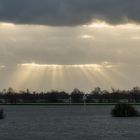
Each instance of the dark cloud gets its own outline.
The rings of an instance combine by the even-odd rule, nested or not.
[[[38,24],[56,26],[69,26],[80,25],[84,24],[89,23],[93,20],[99,19],[100,20],[104,20],[109,23],[112,24],[116,24],[125,23],[129,21],[130,23],[130,21],[138,23],[140,22],[140,15],[139,17],[140,9],[140,0],[0,0],[0,21],[3,22],[11,22],[21,24]]]

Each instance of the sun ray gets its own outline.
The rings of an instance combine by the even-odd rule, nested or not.
[[[94,71],[94,69],[90,69],[92,68],[88,69],[90,68],[86,68],[87,72],[92,78],[92,80],[95,80],[95,84],[97,84],[93,86],[103,86],[104,85],[101,79],[99,71]]]
[[[15,87],[19,89],[26,83],[28,78],[31,77],[32,71],[33,73],[34,68],[30,66],[31,67],[23,67],[17,66],[17,68],[15,72],[13,73],[9,79],[11,79],[9,81],[9,85],[13,87],[14,88]]]
[[[121,86],[116,80],[117,79],[112,78],[111,74],[107,69],[103,69],[103,70],[99,72],[103,79],[101,80],[104,80],[106,84],[108,84],[110,87],[117,88]]]
[[[82,64],[68,65],[51,65],[43,64],[29,63],[21,64],[17,65],[17,68],[10,78],[10,85],[15,88],[16,86],[16,89],[28,88],[28,86],[33,88],[38,89],[41,87],[44,87],[43,90],[52,89],[62,90],[67,88],[68,87],[75,88],[79,88],[85,84],[85,82],[87,86],[91,88],[97,86],[116,87],[120,87],[120,86],[117,81],[113,78],[112,73],[122,76],[121,75],[116,68],[116,66],[106,62],[103,63],[99,64],[86,64],[80,65]]]

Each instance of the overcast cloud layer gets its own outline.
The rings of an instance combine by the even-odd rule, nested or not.
[[[128,26],[127,25],[123,27],[117,27],[113,28],[109,26],[99,28],[93,27],[82,27],[84,26],[76,27],[65,27],[61,28],[57,27],[39,26],[26,26],[5,24],[0,26],[0,65],[10,65],[24,63],[31,63],[33,62],[41,64],[60,64],[64,65],[79,64],[88,64],[101,63],[107,61],[112,63],[116,63],[139,64],[140,57],[139,53],[140,33],[140,26],[135,26],[124,28]]]
[[[71,90],[76,87],[85,91],[88,91],[97,86],[107,89],[110,89],[111,87],[127,89],[140,84],[140,36],[140,0],[0,0],[0,80],[0,89],[10,87],[20,90],[27,88],[34,90],[38,90],[42,91],[54,89],[63,90]]]
[[[118,24],[125,23],[129,21],[139,23],[140,21],[140,15],[139,17],[140,9],[140,0],[0,0],[0,21],[3,22],[9,22],[23,24],[38,24],[56,26],[69,26],[80,25],[85,24],[98,19],[99,20],[104,20],[109,23],[112,24]]]

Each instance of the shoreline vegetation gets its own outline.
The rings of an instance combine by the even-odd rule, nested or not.
[[[76,88],[70,93],[63,91],[57,91],[53,90],[48,92],[30,92],[29,88],[25,91],[21,91],[17,92],[12,89],[13,88],[5,89],[0,92],[0,105],[86,105],[115,105],[115,104],[120,102],[124,103],[128,103],[134,105],[140,105],[140,89],[139,87],[135,87],[129,90],[112,89],[111,91],[103,90],[100,89],[102,88],[97,87],[89,93],[85,93]]]
[[[2,109],[0,109],[0,121],[2,118],[3,120],[5,116],[4,115],[4,110]]]
[[[114,117],[139,117],[140,115],[139,111],[135,109],[135,107],[130,104],[126,103],[117,103],[113,109],[112,108],[111,115]]]
[[[74,106],[84,105],[83,106],[85,105],[90,106],[103,106],[101,105],[108,106],[113,106],[117,104],[118,103],[84,103],[86,104],[82,103],[70,103],[72,104],[68,103],[0,103],[0,106],[4,106],[2,105],[7,106],[11,105],[14,106],[18,105],[21,106],[56,106],[54,105],[63,106],[71,106],[69,105]],[[127,104],[134,105],[138,105],[139,107],[140,103],[129,103]]]

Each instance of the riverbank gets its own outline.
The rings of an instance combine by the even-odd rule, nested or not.
[[[114,105],[117,103],[85,103],[87,104],[83,103],[11,103],[13,104],[9,103],[0,103],[0,105],[20,105],[18,106],[22,105],[20,106],[24,105],[22,106],[26,105],[24,106],[29,105],[36,105],[34,106],[43,105],[43,106],[46,105],[48,106],[53,105],[63,106],[67,105],[65,106],[76,105]],[[140,105],[140,103],[130,103],[128,104],[135,105]]]

